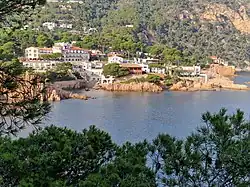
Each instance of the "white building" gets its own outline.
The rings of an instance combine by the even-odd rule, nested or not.
[[[101,77],[101,84],[105,84],[114,83],[115,79],[113,76],[109,76],[105,77],[103,74]]]
[[[126,25],[125,27],[129,28],[133,28],[135,26],[131,25]]]
[[[85,50],[81,48],[72,46],[72,47],[63,50],[63,58],[65,62],[70,62],[85,61],[89,61],[90,59],[90,52]]]
[[[182,71],[180,74],[186,76],[196,76],[200,75],[201,71],[201,67],[199,66],[182,66],[180,67]]]
[[[136,64],[148,64],[155,63],[159,63],[159,59],[149,58],[144,59],[140,58],[135,58],[134,61]]]
[[[165,68],[157,67],[151,67],[150,72],[155,73],[161,74],[165,74],[166,73],[166,69]]]
[[[85,62],[89,62],[90,56],[90,52],[81,48],[72,46],[67,43],[57,43],[56,45],[51,48],[46,48],[30,47],[25,49],[25,57],[23,61],[23,64],[28,67],[31,67],[35,69],[50,69],[55,63],[66,62],[70,62],[73,64],[77,62],[81,63]],[[54,53],[61,53],[62,55],[63,56],[59,59],[54,60],[43,60],[41,56],[41,55],[46,54],[52,54]],[[101,69],[102,66],[99,65]],[[85,67],[88,68],[90,67]]]
[[[59,24],[59,28],[72,29],[73,28],[73,24],[69,24],[63,23],[61,24]]]
[[[124,62],[124,58],[121,57],[117,55],[111,55],[113,56],[109,56],[108,59],[108,63],[123,63]]]
[[[56,29],[57,25],[57,24],[53,22],[45,22],[41,25],[44,27],[46,27],[50,30],[54,30],[55,27]]]
[[[31,60],[29,61],[24,61],[23,64],[25,67],[31,68],[37,70],[47,70],[51,69],[56,66],[57,63],[61,63],[57,61],[49,61],[35,60]]]
[[[35,47],[28,47],[30,48],[26,48],[25,51],[25,57],[26,59],[35,60],[39,58],[39,54],[40,54],[39,52],[39,48]]]
[[[150,69],[148,64],[137,64],[140,65],[142,67],[142,71],[145,73],[150,73]]]

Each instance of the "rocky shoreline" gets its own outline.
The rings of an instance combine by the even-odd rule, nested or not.
[[[171,91],[212,91],[231,90],[250,90],[250,88],[246,85],[240,84],[236,84],[231,80],[229,78],[220,76],[209,80],[208,81],[207,83],[204,83],[191,80],[182,80],[172,85],[169,89]]]
[[[119,82],[107,84],[99,84],[95,85],[93,89],[99,90],[103,90],[113,92],[152,92],[157,93],[161,92],[165,90],[172,91],[183,91],[187,92],[202,91],[210,91],[233,90],[250,90],[250,89],[247,85],[239,84],[235,84],[230,78],[218,75],[213,78],[209,79],[207,83],[195,80],[188,79],[183,79],[179,81],[168,87],[163,86],[152,83],[147,82],[143,82],[135,83],[137,82],[125,83]],[[83,94],[73,93],[72,90],[76,90],[87,89],[85,81],[65,81],[63,82],[58,82],[47,86],[47,92],[44,100],[51,101],[59,101],[67,99],[72,99],[87,100],[91,98],[91,97]]]
[[[50,101],[59,101],[67,99],[72,99],[87,100],[91,98],[92,97],[85,95],[71,92],[74,90],[86,89],[86,82],[84,81],[79,80],[77,81],[68,81],[56,82],[47,86],[46,90],[46,94],[43,98],[43,100]]]
[[[127,83],[129,84],[124,83],[100,84],[98,89],[102,89],[108,91],[119,91],[134,92],[132,91],[139,92],[159,92],[163,91],[163,88],[160,86],[153,83],[145,82],[137,83],[131,82],[133,83]]]

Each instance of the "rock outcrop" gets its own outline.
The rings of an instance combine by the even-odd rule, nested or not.
[[[131,83],[127,84],[123,83],[103,84],[100,85],[101,89],[109,91],[128,91],[145,92],[159,92],[163,91],[163,88],[155,84],[146,82],[142,82],[144,83]]]
[[[43,100],[50,101],[59,101],[67,99],[73,99],[86,100],[91,97],[89,97],[85,95],[74,93],[70,92],[70,90],[76,90],[86,88],[86,82],[82,80],[76,80],[72,81],[64,81],[56,82],[50,85],[47,85],[46,91],[46,95],[43,98]]]
[[[247,13],[247,7],[243,6],[240,7],[238,11],[233,10],[227,6],[222,4],[211,4],[207,6],[205,11],[202,15],[201,18],[211,21],[217,21],[222,22],[224,21],[221,15],[229,19],[236,29],[243,33],[250,34],[250,19]]]
[[[74,80],[70,81],[60,81],[53,83],[53,87],[66,90],[72,90],[83,89],[87,87],[87,82],[83,80]]]
[[[249,90],[248,86],[240,84],[236,84],[228,78],[224,77],[218,77],[211,79],[206,83],[199,82],[188,80],[182,80],[171,86],[169,90],[174,91],[218,91],[222,89],[241,90]]]
[[[209,71],[214,74],[216,75],[217,73],[217,75],[226,76],[234,76],[236,71],[235,67],[233,66],[224,66],[217,64],[211,64]]]
[[[73,99],[86,100],[90,98],[91,97],[89,97],[85,95],[75,93],[71,93],[71,92],[60,89],[58,89],[54,87],[48,87],[46,91],[46,94],[44,98],[43,99],[43,100],[50,101],[59,101],[67,99]]]

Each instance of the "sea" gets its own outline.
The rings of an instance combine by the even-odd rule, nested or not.
[[[52,103],[52,110],[48,117],[44,120],[42,126],[51,125],[51,124],[63,127],[67,127],[77,131],[80,131],[93,125],[107,132],[111,135],[114,142],[121,144],[129,141],[133,143],[142,141],[145,139],[150,141],[157,137],[157,134],[166,133],[181,139],[186,137],[196,130],[199,126],[203,125],[201,115],[206,112],[216,113],[222,108],[226,108],[230,114],[234,113],[238,108],[245,112],[245,118],[250,120],[250,91],[235,91],[230,90],[226,91],[211,91],[189,92],[181,92],[165,91],[161,93],[118,92],[94,91],[85,92],[83,93],[96,98],[87,101],[77,100],[66,100]],[[235,83],[239,83],[244,84],[250,80],[250,73],[240,72],[234,79]],[[27,136],[31,130],[29,129],[22,132],[20,136]]]

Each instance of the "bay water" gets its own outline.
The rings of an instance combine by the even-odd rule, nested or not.
[[[250,91],[219,91],[215,92],[211,91],[193,92],[173,92],[165,91],[161,93],[139,93],[135,92],[125,93],[117,93],[102,91],[91,91],[85,93],[96,98],[87,101],[75,100],[67,100],[53,103],[52,110],[44,124],[48,125],[52,124],[64,127],[65,126],[73,129],[79,131],[92,125],[94,125],[110,134],[115,142],[119,144],[129,141],[134,143],[146,139],[150,141],[156,137],[159,133],[166,133],[180,138],[184,138],[192,133],[198,126],[202,125],[201,114],[207,111],[217,112],[223,107],[227,108],[229,113],[235,112],[238,108],[244,111],[246,115],[246,119],[250,119]],[[240,73],[235,79],[235,83],[244,83],[250,80],[250,73]]]

